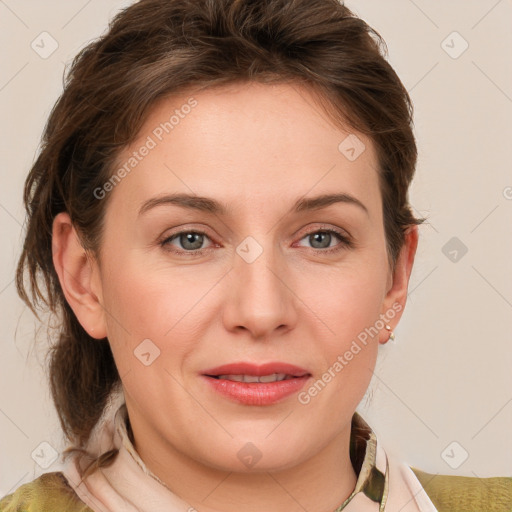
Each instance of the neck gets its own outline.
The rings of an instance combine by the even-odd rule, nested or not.
[[[180,451],[164,440],[145,433],[145,425],[132,425],[134,447],[150,471],[155,475],[173,492],[201,512],[260,512],[264,510],[268,512],[322,512],[335,510],[349,497],[355,487],[357,478],[349,457],[350,424],[335,437],[319,452],[292,467],[278,471],[253,471],[245,472],[223,471],[200,462]],[[151,439],[155,442],[138,444],[136,439]]]

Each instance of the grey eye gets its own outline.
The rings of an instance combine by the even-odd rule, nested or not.
[[[209,240],[209,238],[205,233],[193,231],[181,231],[183,232],[176,233],[165,240],[162,245],[167,246],[171,245],[177,247],[178,251],[185,252],[189,252],[198,251],[204,248],[202,243],[206,241],[204,240]]]
[[[313,248],[317,248],[321,249],[330,247],[330,245],[332,238],[332,234],[326,231],[318,231],[318,232],[308,235],[308,238]]]
[[[194,232],[185,232],[187,233],[182,233],[178,235],[178,239],[180,243],[182,248],[188,250],[196,250],[202,248],[204,240],[204,235],[200,233]]]

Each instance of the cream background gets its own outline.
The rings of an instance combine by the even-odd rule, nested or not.
[[[388,449],[412,465],[430,472],[484,477],[512,475],[512,339],[512,177],[511,168],[512,60],[511,0],[453,0],[449,2],[418,0],[352,0],[345,3],[377,30],[388,44],[390,61],[411,94],[415,107],[415,124],[420,156],[410,199],[418,214],[429,218],[429,223],[420,228],[420,241],[406,311],[396,333],[397,341],[383,346],[370,391],[373,400],[361,404],[360,411]],[[62,89],[63,67],[86,43],[103,32],[113,14],[131,2],[116,0],[0,0],[0,104],[2,110],[0,148],[2,156],[0,198],[0,299],[2,347],[0,401],[0,497],[43,472],[59,470],[58,461],[44,470],[30,457],[34,449],[40,460],[51,456],[50,444],[59,452],[62,448],[59,427],[41,366],[45,353],[45,327],[40,329],[37,347],[33,343],[37,323],[17,296],[13,281],[15,263],[20,251],[23,219],[22,190],[24,179],[35,156],[46,118]],[[48,59],[42,59],[29,45],[42,31],[48,31],[60,46]],[[440,45],[455,30],[469,43],[469,48],[455,60]],[[454,264],[441,250],[455,236],[467,246],[468,252]],[[448,43],[457,52],[462,41],[450,37]],[[465,451],[469,457],[461,464]]]

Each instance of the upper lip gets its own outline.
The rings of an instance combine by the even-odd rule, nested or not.
[[[226,375],[244,375],[259,376],[268,375],[276,373],[281,373],[297,377],[301,377],[305,375],[309,375],[308,371],[300,367],[288,363],[278,362],[270,362],[261,364],[257,364],[246,362],[238,362],[219,366],[207,370],[202,373],[205,375],[211,376]]]

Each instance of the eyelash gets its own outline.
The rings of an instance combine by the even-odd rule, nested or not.
[[[340,241],[340,243],[330,248],[321,249],[309,248],[315,251],[325,254],[329,254],[337,252],[347,248],[352,248],[354,244],[350,238],[342,232],[331,228],[319,228],[311,231],[303,235],[300,240],[317,233],[323,233],[334,234]],[[194,256],[201,256],[213,248],[211,247],[189,251],[176,250],[167,248],[170,244],[171,241],[183,234],[189,234],[191,233],[201,235],[210,238],[205,232],[198,230],[184,230],[175,233],[161,241],[160,244],[163,248],[179,255]]]

